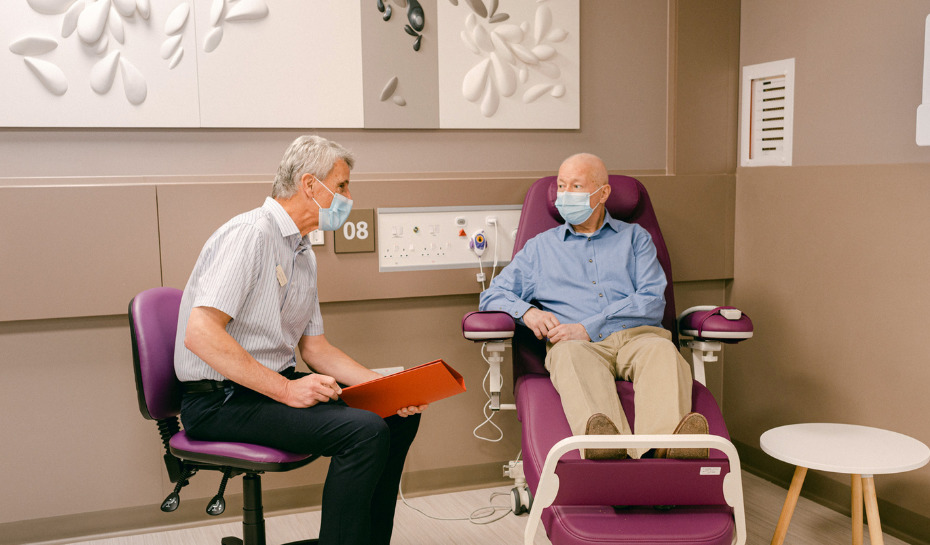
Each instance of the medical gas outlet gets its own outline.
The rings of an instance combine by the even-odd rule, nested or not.
[[[437,207],[413,208],[383,208],[377,210],[379,267],[381,272],[412,270],[491,267],[496,260],[499,268],[509,263],[513,252],[514,233],[519,222],[521,205]]]

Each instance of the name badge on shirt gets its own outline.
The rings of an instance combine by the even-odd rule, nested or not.
[[[281,265],[276,265],[276,273],[277,279],[279,283],[282,287],[287,284],[288,280],[285,274]]]

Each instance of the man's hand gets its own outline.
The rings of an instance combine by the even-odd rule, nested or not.
[[[285,390],[281,400],[286,405],[297,408],[303,408],[313,406],[319,403],[337,399],[342,391],[334,377],[318,374],[311,374],[295,380],[288,380],[285,386]]]
[[[549,332],[554,328],[559,325],[559,321],[551,312],[543,311],[532,306],[522,317],[524,323],[533,333],[539,339],[549,336]]]
[[[428,406],[428,404],[417,406],[412,406],[401,409],[397,411],[397,414],[402,417],[407,417],[416,414],[424,412]]]
[[[548,338],[551,343],[555,344],[564,340],[578,340],[589,341],[590,339],[585,328],[580,324],[577,323],[573,324],[560,324],[549,330]]]

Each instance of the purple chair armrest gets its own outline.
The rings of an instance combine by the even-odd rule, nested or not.
[[[683,312],[678,321],[679,333],[684,336],[689,336],[699,340],[718,341],[728,343],[735,343],[753,337],[753,324],[749,316],[734,307],[724,306],[716,307],[704,306],[702,307],[693,307]]]
[[[514,320],[508,313],[500,311],[474,311],[466,314],[462,320],[462,327],[464,338],[475,341],[501,340],[512,338],[514,334],[515,326]]]

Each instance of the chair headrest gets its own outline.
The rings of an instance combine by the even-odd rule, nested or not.
[[[641,200],[639,186],[636,180],[627,176],[615,175],[609,175],[609,181],[611,192],[606,203],[606,209],[613,218],[625,221],[635,216],[639,211]],[[565,223],[555,206],[555,202],[557,195],[557,177],[551,175],[547,192],[547,211],[558,223]]]

